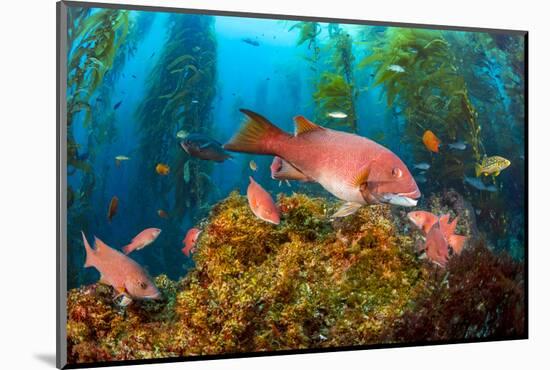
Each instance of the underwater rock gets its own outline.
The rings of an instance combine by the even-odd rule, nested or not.
[[[177,283],[162,275],[154,280],[163,297],[163,301],[135,302],[124,309],[114,304],[112,288],[98,284],[71,290],[68,294],[68,353],[70,362],[83,363],[94,361],[135,359],[308,348],[328,347],[415,341],[419,338],[454,339],[460,334],[473,336],[518,335],[524,329],[522,312],[523,282],[521,265],[504,256],[497,256],[480,244],[449,259],[447,276],[437,267],[418,259],[414,250],[414,239],[400,231],[388,205],[376,205],[362,208],[352,216],[332,221],[328,217],[339,205],[324,198],[313,198],[302,194],[280,195],[281,224],[267,224],[256,218],[249,208],[245,197],[234,192],[214,206],[207,220],[201,224],[202,232],[194,259],[197,266]],[[489,320],[491,327],[485,331],[484,320]],[[453,325],[448,320],[456,320],[456,314],[461,323]],[[441,329],[432,327],[441,322]],[[427,327],[430,331],[416,332]]]

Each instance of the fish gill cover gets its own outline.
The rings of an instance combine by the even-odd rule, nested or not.
[[[524,276],[525,205],[524,39],[517,35],[312,22],[302,22],[95,8],[68,7],[67,121],[68,361],[72,363],[394,343],[515,338],[525,337]],[[140,269],[140,279],[104,268],[113,258]],[[106,242],[91,244],[89,252],[99,263],[85,269],[86,251],[81,232]],[[424,229],[411,222],[410,211],[426,211],[432,221]],[[264,195],[253,199],[246,198],[251,176]],[[338,143],[342,157],[323,158],[331,142]],[[301,140],[321,150],[300,151],[292,144]],[[242,141],[263,151],[241,153]],[[385,154],[384,164],[370,160],[373,152]],[[139,294],[157,288],[161,297]],[[325,166],[337,162],[347,171]],[[294,141],[282,131],[299,135]]]

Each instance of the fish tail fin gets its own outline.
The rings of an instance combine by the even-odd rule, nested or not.
[[[86,257],[84,267],[90,267],[94,266],[94,260],[95,256],[94,251],[91,247],[83,231],[81,231],[82,236],[85,249],[86,253]]]
[[[242,152],[258,154],[268,154],[275,155],[270,144],[276,141],[291,137],[286,133],[271,123],[264,117],[250,110],[242,109],[240,111],[246,115],[247,117],[240,131],[227,143],[223,147],[224,149],[237,152]]]
[[[451,235],[449,238],[448,242],[452,249],[455,254],[460,254],[463,248],[467,238],[465,236],[457,235]]]
[[[475,171],[476,177],[479,177],[481,175],[481,171],[482,169],[480,164],[476,163],[475,166]]]

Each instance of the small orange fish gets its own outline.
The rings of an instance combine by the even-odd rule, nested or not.
[[[280,223],[280,212],[278,208],[270,194],[250,176],[249,177],[250,183],[247,189],[247,197],[250,208],[254,215],[260,219],[271,223],[277,225]]]
[[[167,219],[168,217],[168,213],[161,209],[160,208],[157,212],[158,216],[162,218]]]
[[[426,130],[424,134],[423,135],[422,140],[426,148],[430,151],[436,153],[438,153],[441,142],[435,134],[430,130]]]
[[[156,172],[160,175],[164,175],[162,176],[168,175],[170,171],[170,167],[167,165],[162,163],[158,163],[155,169],[156,169]]]
[[[197,243],[201,230],[197,228],[192,228],[190,229],[189,229],[183,241],[184,247],[183,249],[182,247],[182,251],[188,258],[190,254],[195,252],[196,243]]]
[[[109,223],[116,214],[117,213],[119,200],[118,197],[114,196],[113,196],[111,200],[108,208],[107,217],[109,221]]]

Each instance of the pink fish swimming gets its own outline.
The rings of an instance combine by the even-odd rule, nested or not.
[[[296,180],[304,182],[308,182],[313,181],[287,162],[277,156],[275,156],[270,167],[272,179],[281,180]]]
[[[240,109],[248,117],[243,127],[223,148],[234,151],[278,156],[306,177],[318,183],[335,196],[347,202],[333,217],[342,217],[353,213],[363,205],[367,204],[386,203],[402,206],[415,206],[421,194],[414,179],[405,165],[393,152],[369,139],[354,134],[323,128],[301,116],[294,117],[296,125],[295,135],[291,135],[281,130],[262,116],[249,110]]]
[[[195,248],[199,237],[202,231],[200,229],[196,228],[193,228],[189,229],[183,241],[184,247],[182,251],[185,255],[189,257],[190,254],[195,252]]]
[[[264,189],[250,176],[250,183],[247,190],[247,196],[250,207],[255,216],[265,221],[278,225],[280,222],[280,212],[271,195]]]
[[[130,243],[122,248],[123,252],[127,255],[135,250],[139,250],[145,247],[154,242],[161,232],[161,229],[155,228],[147,228],[139,233],[138,235],[134,237]]]
[[[104,283],[113,287],[118,295],[126,295],[136,299],[156,299],[160,297],[160,293],[144,269],[132,259],[107,245],[96,237],[95,240],[95,249],[92,249],[87,240],[84,233],[82,232],[83,241],[86,252],[86,259],[84,267],[95,267],[101,274],[100,282]]]
[[[438,223],[431,228],[426,237],[426,254],[429,259],[435,263],[443,267],[446,265],[448,258],[449,253],[448,250],[448,244],[440,228]]]
[[[414,211],[407,214],[408,219],[420,230],[421,230],[424,236],[426,236],[434,224],[435,225],[438,221],[438,217],[432,213],[427,211]]]

